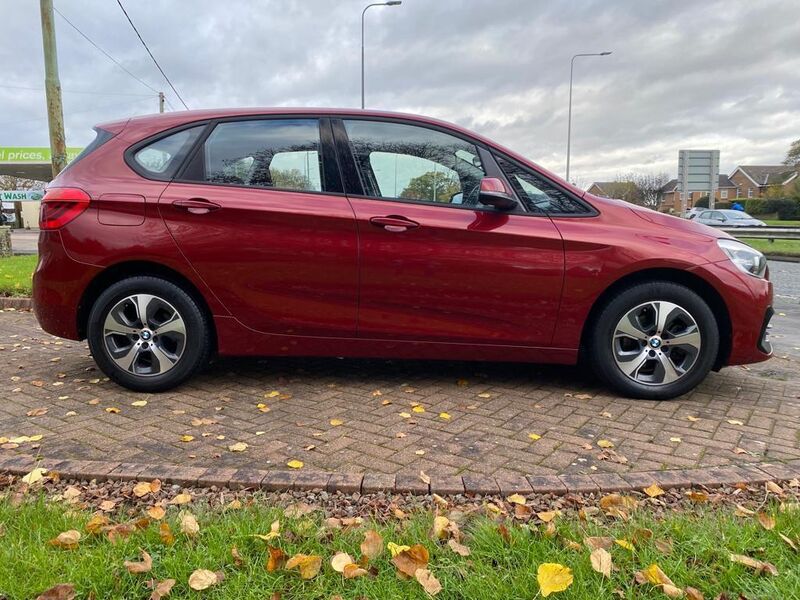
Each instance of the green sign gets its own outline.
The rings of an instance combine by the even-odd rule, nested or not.
[[[0,147],[0,163],[51,163],[51,150],[47,147]],[[70,147],[67,150],[67,158],[68,162],[74,159],[82,150],[82,148]]]
[[[7,191],[0,191],[0,201],[4,202],[27,201],[40,201],[43,196],[43,192],[39,190],[9,190]]]

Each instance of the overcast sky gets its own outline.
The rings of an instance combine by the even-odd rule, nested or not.
[[[740,164],[778,164],[792,140],[800,138],[800,27],[797,1],[664,1],[404,0],[401,7],[372,7],[367,13],[367,107],[429,114],[464,125],[501,142],[563,176],[565,159],[570,56],[580,52],[614,51],[610,57],[576,58],[573,109],[572,178],[583,186],[632,170],[676,174],[679,148],[719,148],[723,173]],[[123,0],[140,32],[190,108],[282,105],[356,107],[360,101],[360,13],[367,0]],[[157,100],[149,89],[113,64],[57,15],[57,36],[68,145],[82,146],[92,139],[91,126],[101,121],[157,111]],[[44,79],[38,1],[0,0],[0,65],[0,146],[48,145],[44,92],[2,86],[42,87]],[[54,0],[57,8],[95,42],[155,89],[164,89],[173,107],[181,106],[148,57],[114,0]]]

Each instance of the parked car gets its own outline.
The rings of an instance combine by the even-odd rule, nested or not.
[[[772,354],[766,331],[771,314],[772,290],[764,255],[720,231],[623,202],[589,195],[503,146],[457,126],[424,117],[376,111],[278,108],[193,111],[138,117],[98,126],[96,140],[48,186],[41,213],[40,256],[33,283],[35,313],[45,331],[68,339],[87,339],[95,361],[111,379],[133,390],[155,392],[175,387],[203,367],[212,355],[334,356],[531,362],[573,364],[582,360],[621,395],[664,400],[692,390],[713,368],[764,361]]]
[[[751,216],[743,211],[727,209],[721,210],[705,210],[699,213],[694,219],[698,222],[706,225],[722,227],[757,227],[766,226],[766,223]]]

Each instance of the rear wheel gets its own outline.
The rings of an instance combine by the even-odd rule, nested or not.
[[[110,286],[94,303],[89,316],[87,337],[92,354],[101,370],[111,379],[134,391],[155,392],[167,390],[186,380],[207,362],[211,345],[210,328],[205,315],[191,296],[175,284],[159,278],[142,276],[128,278]]]
[[[699,295],[685,286],[669,282],[651,282],[632,286],[620,292],[601,309],[593,324],[588,358],[599,377],[623,395],[632,397],[659,400],[670,399],[690,391],[706,377],[716,358],[719,345],[719,333],[717,323],[709,307]]]

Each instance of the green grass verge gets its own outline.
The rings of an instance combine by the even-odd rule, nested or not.
[[[800,240],[776,240],[772,242],[764,239],[741,238],[741,241],[746,243],[768,256],[771,255],[794,256],[800,256]]]
[[[35,255],[19,255],[0,259],[0,296],[30,296],[31,292],[31,280],[33,272],[36,266],[38,257]]]
[[[197,506],[191,507],[201,527],[195,539],[176,532],[174,545],[164,546],[154,523],[113,544],[103,535],[90,536],[83,530],[91,514],[54,505],[40,499],[13,506],[6,500],[0,502],[0,596],[12,600],[33,598],[57,583],[74,583],[78,598],[147,598],[146,580],[174,578],[177,582],[168,598],[268,599],[277,591],[282,599],[329,599],[338,594],[344,598],[399,599],[428,597],[416,581],[399,579],[386,551],[373,562],[376,576],[345,580],[329,566],[335,551],[346,551],[357,560],[366,529],[375,525],[385,543],[424,544],[430,552],[430,569],[444,587],[438,598],[503,600],[540,598],[536,568],[547,561],[571,567],[575,582],[555,599],[629,598],[662,600],[666,597],[658,587],[634,583],[634,573],[656,562],[678,587],[693,586],[711,599],[724,592],[731,598],[800,598],[800,561],[797,554],[778,536],[779,532],[795,540],[800,533],[800,510],[781,512],[774,503],[763,508],[776,519],[775,530],[767,531],[753,518],[738,518],[729,510],[707,508],[657,516],[641,508],[629,521],[616,520],[590,524],[569,516],[555,519],[557,535],[546,537],[541,526],[509,524],[507,542],[496,523],[479,516],[462,525],[463,543],[471,549],[471,557],[459,557],[447,546],[429,540],[432,513],[413,514],[409,519],[376,525],[368,523],[351,530],[325,530],[318,515],[289,520],[278,510],[256,505],[237,510],[209,511]],[[267,544],[252,535],[267,533],[273,520],[281,520],[281,537],[272,542],[291,556],[296,553],[322,555],[322,571],[311,580],[302,581],[296,571],[266,572]],[[589,551],[582,544],[584,536],[608,536],[632,541],[643,527],[652,531],[652,539],[638,539],[632,552],[614,544],[610,550],[616,568],[608,580],[590,568]],[[196,569],[223,570],[225,580],[200,594],[188,588],[188,576]],[[780,574],[775,576],[764,575],[729,560],[730,553],[744,554],[774,564]],[[53,548],[47,541],[70,528],[84,532],[77,550]],[[123,567],[124,560],[139,560],[140,548],[152,555],[152,572],[133,576]],[[174,532],[179,531],[177,507],[170,507],[166,519]],[[668,556],[658,550],[655,541],[671,541],[673,550]],[[235,545],[245,562],[237,567],[230,552]],[[568,549],[565,539],[581,544],[581,549]],[[122,520],[140,515],[117,515],[111,517]]]
[[[800,226],[800,220],[786,220],[768,219],[763,221],[767,224],[771,226],[788,227]]]

